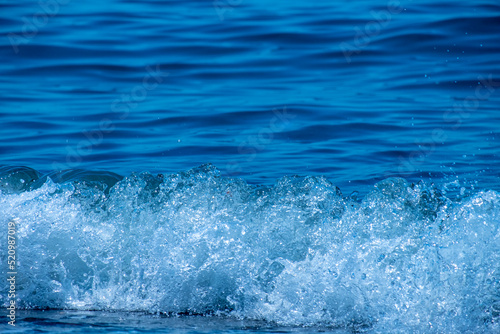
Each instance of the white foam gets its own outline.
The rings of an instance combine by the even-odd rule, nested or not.
[[[219,178],[216,168],[205,166],[191,171],[162,178],[145,173],[128,177],[117,183],[106,196],[99,188],[83,183],[54,184],[49,178],[39,189],[17,193],[0,193],[1,224],[18,217],[18,284],[20,306],[27,308],[67,308],[85,310],[119,310],[175,313],[228,314],[237,318],[262,319],[284,325],[331,326],[359,330],[367,328],[377,332],[391,331],[450,332],[495,332],[500,319],[500,194],[493,191],[479,192],[458,202],[449,200],[437,190],[424,184],[411,185],[401,179],[390,179],[379,182],[360,204],[343,197],[339,190],[323,177],[284,177],[272,188],[250,186],[238,179]],[[0,238],[1,258],[6,258],[6,238]],[[2,287],[0,303],[7,303],[6,290]]]

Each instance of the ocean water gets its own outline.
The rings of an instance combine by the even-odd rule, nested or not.
[[[0,2],[0,222],[2,229],[0,240],[0,302],[5,316],[13,299],[16,304],[16,326],[9,325],[6,315],[0,322],[0,330],[22,333],[41,332],[199,332],[472,333],[500,333],[500,4],[496,0],[461,1],[258,1],[235,0],[195,1],[92,1],[53,0]],[[7,280],[15,269],[15,284]]]

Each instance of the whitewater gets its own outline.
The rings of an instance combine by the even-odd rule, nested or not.
[[[133,173],[125,178],[113,173],[74,171],[46,176],[30,168],[12,168],[0,178],[0,222],[6,232],[8,222],[15,222],[17,235],[17,288],[19,308],[26,310],[74,310],[136,312],[172,317],[201,315],[243,320],[257,320],[282,326],[341,329],[351,332],[412,332],[487,333],[500,331],[500,195],[497,191],[480,189],[451,180],[438,185],[423,181],[412,183],[402,178],[388,178],[371,186],[363,197],[356,192],[346,194],[323,176],[285,176],[270,186],[247,184],[243,179],[222,177],[216,167],[208,164],[187,171],[170,174]],[[0,238],[2,263],[7,263],[7,238]],[[0,303],[6,306],[8,285],[1,284]],[[7,267],[2,265],[2,277],[7,277]]]

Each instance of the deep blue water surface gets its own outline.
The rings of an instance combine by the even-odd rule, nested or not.
[[[111,171],[126,175],[134,171],[175,172],[211,162],[227,175],[242,176],[251,183],[271,183],[285,174],[324,175],[340,185],[349,182],[373,184],[372,180],[398,174],[408,177],[449,174],[472,174],[491,187],[498,187],[499,142],[500,106],[500,9],[497,1],[403,1],[398,5],[383,1],[188,1],[87,1],[83,3],[59,0],[43,7],[35,1],[2,2],[0,51],[1,130],[1,164],[24,165],[44,171],[78,168]]]
[[[20,307],[181,314],[212,314],[279,325],[381,332],[495,332],[500,328],[500,3],[496,0],[460,1],[353,1],[145,0],[72,1],[68,0],[0,1],[0,224],[16,221]],[[7,262],[7,239],[0,238],[0,256]],[[0,286],[0,303],[8,305],[7,288]]]

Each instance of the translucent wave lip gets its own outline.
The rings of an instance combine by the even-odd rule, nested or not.
[[[310,326],[359,331],[368,330],[383,332],[398,329],[424,331],[450,331],[495,332],[500,316],[500,194],[494,191],[471,191],[458,200],[448,198],[446,190],[422,182],[414,184],[400,178],[390,178],[375,184],[363,199],[345,195],[329,181],[321,177],[284,177],[270,187],[248,185],[241,179],[221,177],[216,167],[205,165],[189,171],[170,175],[132,174],[126,178],[72,173],[66,182],[57,183],[47,176],[38,186],[20,191],[0,191],[1,223],[17,218],[17,279],[18,304],[21,309],[57,309],[142,312],[168,316],[204,315],[249,321],[256,320],[283,326]],[[5,257],[8,242],[0,237],[0,253]],[[7,293],[1,286],[0,303],[5,306]],[[35,174],[25,169],[17,178]],[[112,186],[100,187],[110,180],[116,180]]]

